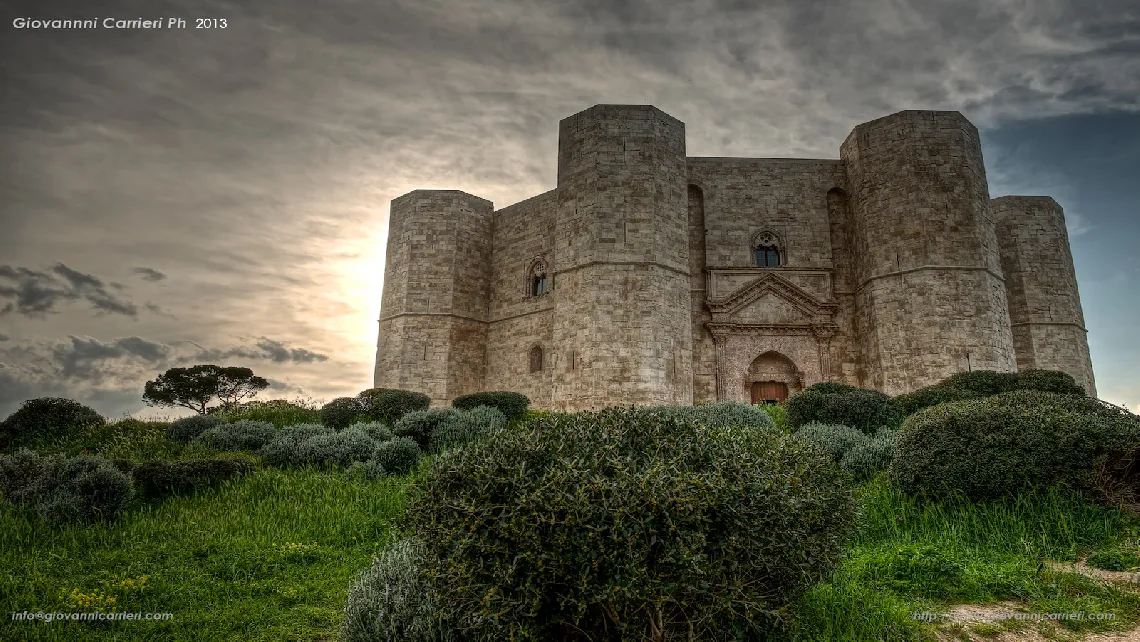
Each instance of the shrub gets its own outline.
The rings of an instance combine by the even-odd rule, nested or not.
[[[735,401],[724,401],[696,406],[646,406],[645,411],[653,412],[676,419],[706,426],[711,428],[720,427],[736,427],[767,430],[775,428],[775,424],[769,414],[757,406]]]
[[[346,467],[355,462],[369,460],[377,446],[377,442],[368,436],[362,429],[347,429],[342,431],[324,434],[310,437],[299,443],[298,451],[301,464],[322,467]]]
[[[598,413],[552,414],[511,429],[501,428],[437,460],[408,506],[407,529],[424,540],[424,577],[436,591],[440,615],[477,639],[610,639],[639,639],[651,623],[665,627],[665,639],[735,639],[768,625],[797,594],[829,573],[843,552],[841,543],[853,525],[854,501],[837,467],[819,452],[773,429],[709,427],[650,409],[609,409]]]
[[[21,448],[11,455],[0,455],[0,496],[13,498],[29,487],[38,479],[46,473],[52,461],[26,448]]]
[[[1028,369],[1017,373],[1017,389],[1035,390],[1060,394],[1086,395],[1086,391],[1072,376],[1064,372],[1038,369]]]
[[[73,400],[62,398],[39,398],[24,401],[16,411],[0,423],[0,448],[6,449],[43,440],[49,440],[64,436],[73,431],[105,424],[105,419],[93,409]]]
[[[461,410],[470,410],[479,406],[486,406],[499,409],[509,422],[523,417],[529,405],[529,398],[520,393],[504,391],[495,391],[493,392],[483,392],[466,395],[455,398],[452,402],[452,407]]]
[[[364,414],[364,407],[359,400],[349,397],[342,397],[333,400],[324,405],[320,410],[320,417],[323,424],[330,427],[339,429],[346,428]]]
[[[373,421],[378,421],[391,425],[409,412],[428,410],[432,399],[426,394],[395,389],[373,388],[359,393],[357,397],[365,410],[365,415]]]
[[[136,467],[133,474],[136,483],[142,495],[153,498],[176,494],[191,493],[200,489],[215,487],[234,476],[250,472],[254,468],[250,463],[231,459],[207,459],[203,460],[166,461],[160,460],[143,463]]]
[[[421,453],[421,449],[415,441],[408,437],[397,437],[392,440],[380,443],[374,450],[373,457],[375,464],[381,467],[387,475],[404,475],[410,473],[417,467]]]
[[[896,425],[899,419],[889,396],[874,390],[855,389],[848,392],[831,393],[807,390],[791,396],[785,403],[788,427],[793,430],[811,422],[844,425],[869,433],[881,426]]]
[[[364,432],[370,437],[377,442],[387,441],[391,439],[395,436],[391,428],[384,424],[379,422],[362,422],[352,424],[348,429],[358,429]]]
[[[975,370],[955,374],[936,384],[944,388],[953,388],[973,392],[983,396],[995,395],[1011,391],[1017,388],[1019,376],[1015,373],[1009,373],[986,370]]]
[[[423,545],[416,540],[410,538],[395,542],[374,559],[371,567],[362,573],[350,589],[340,636],[342,642],[375,642],[393,640],[406,640],[410,642],[447,642],[453,639],[452,627],[442,624],[436,616],[433,592],[420,573],[423,562]]]
[[[855,445],[848,450],[839,461],[841,467],[850,473],[855,480],[864,481],[874,477],[879,471],[887,469],[893,459],[896,447],[897,431],[889,428],[884,428],[877,432],[875,436]]]
[[[397,421],[393,427],[394,436],[411,438],[424,450],[428,449],[434,432],[443,424],[454,420],[460,415],[460,411],[450,408],[410,412]]]
[[[825,394],[846,394],[860,390],[858,387],[838,382],[819,382],[806,387],[804,391],[808,391],[817,392]]]
[[[12,502],[35,509],[46,520],[57,523],[78,522],[113,519],[124,509],[133,495],[133,488],[129,477],[103,458],[81,455],[72,458],[46,457],[33,464],[26,450],[20,465],[26,473],[38,467],[40,473],[33,478],[23,480],[23,486],[8,496]]]
[[[862,431],[844,425],[828,424],[814,422],[803,426],[793,433],[797,439],[816,445],[826,452],[837,462],[843,458],[852,448],[868,443],[872,439]]]
[[[194,415],[186,418],[179,419],[171,423],[166,433],[166,437],[170,440],[185,445],[206,431],[223,423],[223,419],[216,415]]]
[[[366,461],[356,461],[346,470],[346,474],[350,477],[358,479],[373,480],[386,476],[386,472],[380,464],[374,459]]]
[[[256,451],[270,442],[277,435],[277,430],[271,423],[247,420],[240,420],[232,423],[221,424],[200,434],[193,442],[218,450],[237,450]]]
[[[981,500],[1009,496],[1036,486],[1068,486],[1086,488],[1092,484],[1097,466],[1115,453],[1126,451],[1140,439],[1140,417],[1090,397],[1023,390],[983,398],[943,404],[920,411],[906,420],[898,435],[896,452],[890,467],[891,477],[905,490],[939,496],[960,492],[970,499]]]
[[[756,407],[767,413],[772,420],[776,428],[782,431],[788,432],[786,410],[782,405],[776,404],[757,404]]]
[[[218,407],[218,415],[228,421],[251,420],[268,422],[280,428],[286,426],[307,423],[317,423],[321,421],[320,410],[307,402],[297,402],[280,399],[262,401],[254,400],[228,407]]]
[[[977,398],[983,395],[969,390],[933,385],[916,390],[910,393],[903,394],[893,398],[892,403],[900,417],[907,417],[924,408],[931,407],[942,403]]]
[[[500,410],[487,406],[479,406],[469,410],[456,413],[437,425],[431,433],[429,443],[428,452],[436,453],[465,444],[490,430],[507,425],[508,420]]]
[[[310,438],[335,433],[335,429],[319,424],[297,424],[291,426],[287,426],[279,430],[271,441],[258,450],[257,454],[261,456],[266,464],[277,467],[301,466],[305,462],[301,449],[301,444]]]

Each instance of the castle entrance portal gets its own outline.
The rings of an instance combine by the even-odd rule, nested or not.
[[[785,382],[769,381],[762,382],[758,381],[752,383],[751,390],[751,404],[760,404],[764,403],[771,404],[783,402],[788,396],[788,387]]]

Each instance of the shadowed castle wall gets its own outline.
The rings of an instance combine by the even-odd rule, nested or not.
[[[651,106],[598,105],[559,122],[558,199],[554,254],[555,302],[553,336],[554,349],[553,402],[557,409],[602,407],[615,404],[692,403],[692,375],[685,142],[683,123]]]
[[[1067,372],[1094,397],[1096,393],[1084,319],[1063,211],[1052,197],[1008,196],[991,200],[991,208],[996,218],[1002,268],[1004,274],[1015,351],[1018,369],[1040,368]]]
[[[443,405],[455,397],[483,390],[486,367],[485,357],[491,257],[491,232],[493,208],[492,202],[455,190],[417,190],[392,201],[379,331],[374,386],[422,392],[432,397],[433,405]]]
[[[960,371],[984,369],[1009,372],[1016,369],[1005,292],[978,133],[975,127],[957,112],[905,111],[857,126],[841,147],[841,155],[847,166],[853,217],[853,251],[856,269],[856,327],[867,372],[863,384],[893,395],[929,385]]]

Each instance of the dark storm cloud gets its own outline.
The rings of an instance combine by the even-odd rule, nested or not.
[[[217,361],[236,358],[267,360],[277,363],[310,363],[327,361],[330,357],[302,348],[292,348],[282,342],[259,336],[254,346],[241,346],[225,350],[206,349],[196,345],[201,351],[192,358],[201,361]]]
[[[135,317],[138,313],[137,307],[130,301],[112,294],[101,280],[92,275],[77,271],[59,263],[48,271],[37,271],[22,267],[0,265],[0,280],[6,280],[7,284],[0,281],[0,299],[8,299],[9,303],[0,309],[0,313],[15,312],[22,315],[35,317],[57,312],[56,305],[63,301],[83,300],[100,312]]]
[[[9,341],[10,337],[8,335],[0,333],[0,342],[4,342]]]
[[[133,272],[140,275],[145,280],[155,282],[161,281],[167,278],[165,274],[152,268],[139,266],[134,268]]]
[[[109,342],[103,342],[91,337],[68,336],[68,341],[56,344],[51,350],[51,355],[55,364],[59,366],[61,376],[68,378],[102,378],[102,370],[105,361],[126,358],[134,358],[149,364],[161,363],[170,355],[171,350],[169,346],[135,336],[119,338]]]

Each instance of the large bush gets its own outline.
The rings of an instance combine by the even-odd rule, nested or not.
[[[421,455],[421,449],[415,441],[408,437],[397,437],[392,440],[380,443],[374,450],[372,461],[383,470],[385,475],[405,475],[415,470]]]
[[[321,422],[327,426],[338,429],[345,428],[359,419],[364,415],[365,408],[358,399],[347,397],[342,397],[333,400],[324,405],[320,410]]]
[[[282,399],[260,401],[255,400],[226,407],[218,406],[215,410],[216,414],[228,421],[251,420],[268,422],[278,427],[307,423],[317,423],[321,421],[320,410],[310,402],[302,401],[290,401]]]
[[[847,426],[812,423],[801,427],[794,435],[798,439],[815,445],[827,453],[858,482],[866,480],[888,467],[893,457],[896,445],[896,430],[886,427],[882,428],[873,436]]]
[[[349,428],[342,431],[310,437],[299,444],[299,453],[301,464],[319,467],[346,467],[355,462],[363,462],[371,458],[378,444],[362,430]]]
[[[221,424],[202,433],[194,439],[194,443],[200,443],[216,450],[247,451],[255,451],[261,448],[273,440],[278,431],[273,425],[267,422],[246,420],[240,420],[235,422]]]
[[[485,406],[479,406],[469,410],[455,413],[446,420],[437,425],[431,434],[428,446],[428,452],[439,453],[451,448],[457,447],[469,442],[490,430],[504,426],[508,421],[504,414],[496,408]]]
[[[816,445],[829,454],[834,460],[838,461],[854,447],[866,443],[871,437],[859,430],[844,425],[828,424],[813,422],[800,427],[793,435],[798,439]]]
[[[1039,369],[1028,369],[1017,373],[1017,387],[1020,389],[1035,390],[1060,394],[1086,395],[1086,391],[1072,376],[1064,372]]]
[[[943,403],[977,398],[983,396],[979,393],[969,390],[947,387],[940,385],[934,385],[918,389],[912,392],[897,396],[892,399],[892,404],[901,417],[907,417],[922,409]]]
[[[756,429],[775,429],[775,423],[769,414],[758,406],[732,401],[723,401],[715,403],[691,406],[647,406],[646,411],[660,414],[680,420],[703,425],[709,427],[736,427]]]
[[[419,445],[421,449],[426,451],[430,446],[433,434],[444,424],[455,420],[461,413],[457,410],[449,408],[415,411],[408,413],[399,419],[393,426],[394,436],[411,438]]]
[[[818,390],[805,390],[788,398],[785,402],[787,428],[794,430],[806,424],[814,422],[828,424],[845,425],[869,434],[884,426],[897,425],[899,419],[890,397],[877,391],[856,388],[843,392],[826,392]]]
[[[805,588],[825,577],[842,554],[841,541],[853,524],[854,503],[837,467],[819,452],[773,429],[702,426],[653,409],[610,409],[598,413],[556,414],[529,421],[516,430],[499,429],[438,459],[409,504],[406,527],[425,542],[424,577],[437,592],[438,616],[472,632],[473,639],[642,639],[654,626],[664,630],[665,639],[735,639],[748,629],[762,629]]]
[[[1023,390],[983,398],[943,404],[920,411],[908,419],[899,431],[895,455],[889,473],[903,489],[944,497],[956,491],[976,501],[1012,495],[1036,486],[1062,485],[1085,488],[1091,484],[1095,469],[1106,458],[1128,449],[1140,439],[1140,417],[1090,397]]]
[[[62,398],[38,398],[24,401],[16,411],[0,423],[0,448],[5,449],[38,441],[53,439],[64,436],[74,431],[105,424],[105,419],[93,409],[74,400]]]
[[[227,479],[250,472],[253,468],[252,463],[231,459],[206,459],[202,460],[167,461],[159,460],[143,463],[134,468],[133,475],[138,488],[144,496],[154,498],[170,495],[191,493],[197,490],[219,486]]]
[[[452,407],[461,410],[470,410],[480,406],[486,406],[495,408],[502,412],[509,422],[523,417],[529,405],[529,398],[520,393],[504,391],[493,391],[491,392],[483,392],[466,395],[455,398],[452,402]]]
[[[357,429],[362,431],[377,442],[387,441],[391,439],[395,436],[390,427],[380,422],[359,422],[351,425],[348,429]]]
[[[456,638],[451,628],[437,620],[433,592],[420,574],[423,561],[423,545],[415,539],[409,538],[392,543],[374,559],[371,567],[361,574],[350,589],[340,636],[342,642],[378,642],[402,640],[410,642],[447,642]]]
[[[185,445],[206,431],[223,423],[223,419],[216,415],[194,415],[173,421],[166,432],[166,437],[170,440]]]
[[[81,522],[112,519],[124,509],[134,494],[130,477],[106,459],[84,455],[68,458],[56,456],[42,457],[30,451],[23,450],[13,455],[0,455],[0,470],[5,496],[11,502],[34,509],[47,520],[58,523]]]
[[[304,462],[304,456],[301,449],[301,444],[313,437],[335,433],[335,429],[319,424],[297,424],[284,427],[275,434],[272,440],[259,449],[258,453],[263,459],[266,464],[277,467],[301,466]]]
[[[359,393],[357,397],[364,409],[365,416],[373,421],[377,421],[391,425],[405,415],[411,412],[426,410],[430,407],[431,398],[426,394],[395,389],[373,388]]]
[[[939,387],[971,391],[979,395],[986,396],[994,395],[1015,390],[1018,384],[1018,375],[1014,373],[999,372],[987,370],[974,370],[955,374],[938,383]]]

